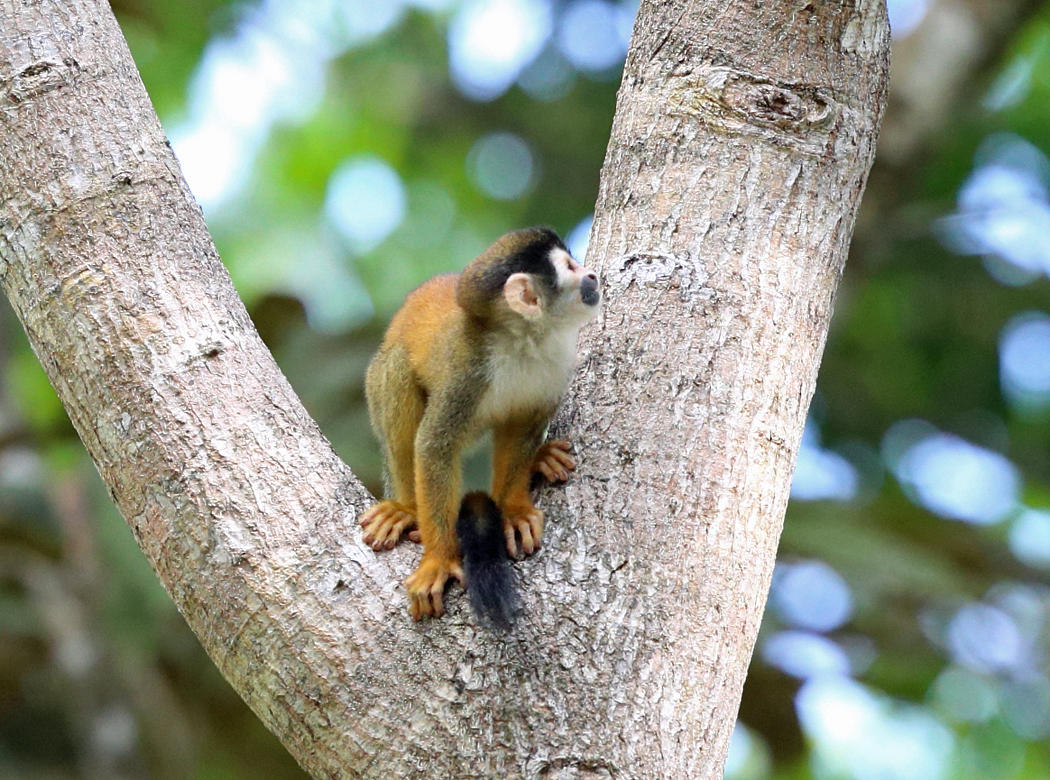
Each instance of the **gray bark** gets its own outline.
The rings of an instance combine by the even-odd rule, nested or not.
[[[588,259],[604,276],[607,306],[582,340],[584,364],[556,427],[574,438],[581,467],[567,487],[540,495],[548,520],[544,550],[518,567],[526,614],[510,639],[479,631],[458,593],[444,619],[412,624],[399,585],[420,554],[411,544],[377,556],[361,543],[355,519],[371,499],[319,432],[261,342],[230,283],[177,168],[114,20],[102,0],[0,0],[0,280],[111,494],[166,588],[224,675],[309,772],[320,777],[719,777],[764,601],[798,444],[859,199],[870,166],[886,82],[888,33],[882,2],[642,2],[620,91]]]

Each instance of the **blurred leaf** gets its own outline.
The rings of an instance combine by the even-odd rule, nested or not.
[[[19,413],[35,432],[45,434],[54,429],[67,419],[65,412],[46,375],[33,353],[27,347],[17,351],[9,360],[4,373],[8,391],[16,404]]]

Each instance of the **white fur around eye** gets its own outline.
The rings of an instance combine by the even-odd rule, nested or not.
[[[570,269],[571,265],[571,257],[565,250],[555,247],[550,252],[548,256],[551,263],[555,269],[557,282],[559,289],[564,289],[569,286],[572,282],[574,275]]]

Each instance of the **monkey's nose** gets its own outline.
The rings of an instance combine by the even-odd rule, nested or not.
[[[597,278],[594,273],[589,273],[582,278],[580,286],[581,296],[582,302],[587,305],[592,306],[596,305],[599,301]]]

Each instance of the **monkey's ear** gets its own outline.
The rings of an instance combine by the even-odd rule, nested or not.
[[[519,272],[511,275],[504,284],[503,291],[504,297],[511,310],[528,319],[535,319],[542,315],[542,303],[535,289],[532,278],[528,274]]]

